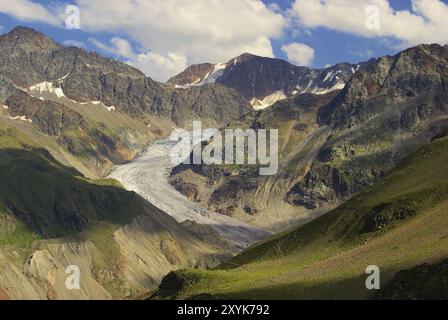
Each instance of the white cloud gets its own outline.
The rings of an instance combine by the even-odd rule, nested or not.
[[[110,40],[111,44],[108,45],[95,38],[92,37],[88,39],[92,44],[101,50],[114,55],[130,59],[134,58],[137,55],[133,52],[132,45],[126,40],[121,38],[115,37]]]
[[[0,0],[0,13],[7,14],[13,16],[18,19],[24,21],[39,21],[54,25],[60,25],[62,22],[62,17],[56,12],[60,12],[60,6],[54,7],[52,11],[40,4],[29,0]]]
[[[224,62],[244,52],[265,56],[274,57],[270,39],[280,37],[286,22],[285,18],[279,13],[268,7],[260,0],[233,0],[229,1],[213,0],[167,0],[163,1],[153,0],[98,0],[94,1],[82,0],[76,0],[77,4],[80,8],[81,16],[81,28],[86,31],[97,32],[97,31],[118,32],[128,37],[140,46],[144,56],[151,52],[148,58],[140,59],[145,61],[145,65],[153,63],[157,66],[164,65],[167,71],[163,72],[157,67],[158,73],[148,73],[157,80],[165,80],[176,73],[182,71],[183,65],[183,57],[187,58],[187,64],[203,62]],[[119,44],[113,44],[114,49],[118,50]],[[135,59],[134,64],[139,64]]]
[[[301,43],[291,43],[282,46],[281,50],[286,54],[289,61],[295,64],[302,66],[309,66],[312,62],[314,60],[315,50],[311,47],[305,44]]]
[[[179,70],[184,70],[188,66],[188,62],[186,57],[182,53],[178,52],[169,52],[165,55],[153,52],[148,52],[146,53],[141,53],[131,60],[126,62],[127,63],[149,75],[156,74],[163,79],[167,79],[173,75],[179,72]]]
[[[80,48],[86,48],[86,44],[84,42],[75,40],[67,39],[68,40],[64,40],[63,43],[66,46],[72,46]]]
[[[184,54],[177,52],[167,52],[166,55],[151,51],[143,52],[134,52],[134,51],[130,42],[121,38],[116,37],[111,39],[110,45],[104,43],[94,38],[88,40],[98,48],[109,53],[126,59],[126,63],[142,71],[146,74],[156,74],[159,78],[167,79],[180,70],[184,70],[188,65],[188,61]]]
[[[287,21],[276,6],[267,6],[260,0],[186,0],[75,0],[75,4],[79,7],[81,18],[81,30],[89,32],[116,32],[140,46],[143,56],[133,56],[135,65],[139,65],[143,60],[146,66],[154,62],[157,73],[147,74],[158,80],[164,80],[182,70],[184,57],[188,64],[203,62],[224,62],[244,52],[270,57],[274,56],[270,39],[281,37]],[[63,4],[54,2],[46,6],[31,0],[0,0],[0,12],[8,14],[25,21],[40,21],[63,27],[65,12]],[[125,57],[131,55],[130,49],[124,41],[105,46],[105,50],[112,49],[115,53]],[[158,66],[165,66],[166,70],[162,71]],[[152,70],[149,66],[146,70]]]
[[[292,9],[299,19],[302,26],[311,29],[318,27],[323,27],[365,37],[391,37],[400,41],[405,47],[422,43],[439,43],[444,44],[448,42],[448,5],[439,0],[412,0],[412,11],[406,10],[395,11],[390,5],[389,0],[365,0],[361,1],[343,0],[296,0]],[[367,6],[377,6],[379,21],[378,28],[368,27],[375,18],[375,11],[368,11]]]

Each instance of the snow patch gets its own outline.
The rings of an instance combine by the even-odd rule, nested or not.
[[[329,93],[333,91],[340,90],[344,88],[345,87],[345,83],[344,82],[340,82],[338,83],[332,87],[327,89],[321,88],[316,88],[311,92],[318,95],[321,95]]]
[[[27,118],[25,117],[27,116],[22,115],[24,116],[14,116],[16,117],[10,116],[9,118],[13,120],[20,120],[25,121],[31,123],[32,123],[32,120]]]
[[[353,74],[359,70],[361,66],[362,65],[357,65],[356,68],[352,67],[351,70],[352,74]]]
[[[41,94],[46,92],[48,93],[52,93],[54,94],[59,98],[65,97],[62,88],[56,88],[54,87],[52,82],[49,82],[46,81],[39,83],[29,87],[29,90],[34,93],[38,93]]]
[[[332,71],[327,73],[323,81],[323,82],[330,81],[330,82],[333,81],[334,78],[339,79],[338,73],[339,75],[340,71],[341,70],[334,70]]]
[[[89,102],[83,102],[78,104],[84,105],[91,104],[96,105],[100,105],[107,109],[109,112],[117,110],[115,106],[107,106],[101,101],[91,101]]]
[[[112,106],[108,107],[103,104],[103,105],[109,112],[114,111],[115,111],[116,107],[115,109],[115,106]]]
[[[269,107],[275,103],[280,100],[286,99],[287,98],[283,91],[277,91],[272,94],[267,96],[260,100],[260,99],[253,98],[250,102],[250,103],[255,110],[261,110],[266,108]]]

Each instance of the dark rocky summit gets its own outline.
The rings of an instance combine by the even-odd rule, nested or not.
[[[309,92],[320,93],[341,89],[357,69],[365,64],[353,65],[346,63],[341,63],[322,69],[314,69],[306,67],[293,65],[284,60],[257,56],[246,53],[232,59],[219,67],[220,71],[213,73],[215,66],[220,66],[207,63],[189,66],[186,70],[167,81],[178,86],[196,86],[209,81],[220,84],[233,89],[241,93],[249,102],[253,99],[262,99],[277,92],[281,92],[287,97],[299,93],[305,93]]]

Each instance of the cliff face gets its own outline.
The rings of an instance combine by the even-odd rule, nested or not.
[[[332,127],[332,135],[320,151],[317,160],[303,181],[299,182],[289,193],[289,201],[312,208],[318,207],[329,201],[346,198],[361,191],[365,187],[384,175],[397,165],[406,155],[427,143],[448,126],[448,96],[447,92],[448,74],[446,65],[448,61],[448,48],[437,45],[423,45],[404,51],[393,57],[382,57],[367,68],[357,72],[337,98],[319,113],[319,122]]]

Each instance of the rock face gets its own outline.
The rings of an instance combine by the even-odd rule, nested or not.
[[[256,56],[246,53],[231,60],[225,64],[205,64],[193,65],[175,77],[171,78],[168,82],[184,88],[199,86],[210,82],[222,84],[239,92],[255,107],[265,107],[274,103],[278,100],[300,93],[313,93],[320,94],[342,89],[354,72],[364,64],[354,65],[342,63],[323,69],[313,69],[293,65],[283,60]]]
[[[72,155],[89,163],[95,163],[99,168],[104,167],[106,171],[113,163],[121,163],[130,159],[135,152],[132,139],[126,139],[126,133],[113,132],[108,128],[103,125],[98,125],[98,123],[87,118],[80,113],[62,103],[50,100],[43,100],[35,98],[22,90],[9,96],[5,103],[8,107],[8,111],[10,119],[21,122],[26,122],[35,127],[46,136],[55,137],[59,145]]]
[[[76,129],[80,128],[85,129],[87,124],[85,119],[79,114],[62,104],[52,101],[43,101],[32,97],[24,92],[21,91],[12,95],[5,101],[5,105],[7,105],[11,118],[22,117],[34,124],[45,134],[54,136],[58,136],[65,130]]]
[[[342,91],[327,95],[301,95],[279,102],[270,108],[247,117],[231,126],[261,128],[278,128],[280,133],[280,165],[278,174],[268,178],[258,176],[246,168],[218,168],[203,165],[199,168],[181,166],[173,172],[172,183],[180,190],[186,190],[197,200],[216,207],[220,212],[237,216],[265,227],[280,225],[284,228],[292,221],[300,221],[314,217],[357,194],[395,168],[403,158],[430,141],[434,137],[448,129],[448,46],[422,45],[404,51],[393,57],[382,57],[359,68]],[[206,177],[210,183],[204,187],[202,177]],[[209,178],[217,174],[220,178]]]
[[[411,269],[399,271],[387,285],[376,295],[375,299],[388,300],[444,300],[448,299],[448,260],[444,260],[435,264],[425,264],[417,266]]]
[[[354,75],[345,88],[332,103],[319,112],[320,124],[332,126],[333,131],[332,135],[321,149],[317,159],[304,179],[295,186],[287,196],[290,202],[311,208],[315,208],[338,199],[345,199],[357,193],[390,171],[409,153],[427,143],[435,136],[446,129],[448,125],[448,95],[447,91],[448,75],[448,48],[437,45],[423,45],[404,51],[393,57],[382,57],[366,68],[361,70]]]
[[[175,76],[168,80],[168,82],[176,85],[181,87],[186,86],[190,84],[199,84],[205,80],[209,79],[215,68],[215,65],[210,63],[204,63],[202,64],[198,64],[192,65],[179,74]]]
[[[285,202],[285,195],[304,175],[315,158],[320,147],[324,144],[329,133],[328,127],[319,128],[317,121],[317,111],[330,102],[338,93],[334,92],[326,95],[304,94],[295,96],[278,102],[270,108],[245,117],[239,121],[231,124],[231,127],[259,129],[279,129],[279,168],[278,173],[272,176],[259,176],[258,166],[246,165],[187,165],[183,164],[175,167],[171,174],[170,181],[178,190],[194,200],[212,208],[221,214],[233,216],[274,231],[285,228],[293,223],[309,219],[309,215],[298,207]]]

